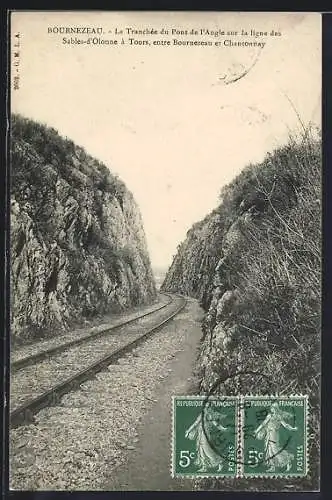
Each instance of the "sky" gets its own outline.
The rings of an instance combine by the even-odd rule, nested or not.
[[[189,228],[217,206],[221,187],[231,181],[248,163],[261,161],[267,152],[286,142],[290,131],[299,131],[299,115],[304,123],[311,121],[319,125],[321,116],[321,15],[314,13],[218,13],[42,12],[29,12],[12,13],[12,37],[20,32],[19,89],[11,92],[11,110],[47,124],[85,148],[88,153],[102,161],[124,181],[134,196],[141,210],[151,259],[153,267],[166,267],[170,265],[178,244],[184,239]],[[148,27],[185,30],[190,29],[234,30],[279,31],[281,36],[226,36],[222,37],[164,36],[172,42],[171,46],[131,46],[126,42],[123,46],[62,44],[63,34],[49,33],[47,29],[60,26],[101,26],[104,31],[103,38],[115,39],[115,27],[142,29]],[[210,47],[172,45],[174,40],[230,40],[266,41],[263,48],[214,46]],[[241,75],[241,68],[248,70],[247,75],[226,85],[234,71]]]

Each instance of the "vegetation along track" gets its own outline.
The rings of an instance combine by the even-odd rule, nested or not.
[[[11,407],[14,408],[10,415],[10,423],[13,428],[32,420],[34,414],[44,407],[56,404],[63,395],[73,390],[86,380],[93,378],[95,374],[101,371],[133,349],[175,317],[186,306],[186,300],[181,297],[173,297],[169,295],[170,301],[157,309],[116,326],[116,334],[109,336],[98,334],[84,337],[84,343],[80,342],[74,344],[70,343],[60,351],[55,348],[48,359],[43,358],[38,364],[35,359],[35,364],[30,365],[19,371],[11,377]],[[155,324],[151,327],[152,318]]]

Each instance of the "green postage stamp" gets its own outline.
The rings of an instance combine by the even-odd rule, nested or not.
[[[175,396],[173,400],[173,444],[172,473],[174,477],[237,476],[237,468],[236,451],[238,447],[238,409],[237,400],[234,396],[225,398],[213,397],[207,398],[203,396],[179,397]]]
[[[307,396],[300,396],[241,396],[237,397],[211,396],[174,396],[173,401],[172,477],[304,477],[308,470],[307,424],[308,418],[308,405]]]
[[[245,396],[243,400],[242,411],[242,431],[241,435],[243,455],[243,475],[248,476],[305,476],[307,472],[307,398],[303,396],[281,397]]]

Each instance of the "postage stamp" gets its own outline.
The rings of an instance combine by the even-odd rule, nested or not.
[[[241,407],[241,446],[243,454],[242,466],[243,470],[243,476],[268,476],[281,477],[294,476],[301,477],[306,475],[308,470],[307,445],[307,423],[308,402],[306,396],[243,396]]]
[[[173,405],[172,477],[305,477],[308,471],[308,398],[302,394],[292,396],[173,396]]]
[[[236,397],[212,397],[208,399],[204,396],[173,396],[173,403],[172,477],[235,477],[237,473],[238,424],[238,410]]]

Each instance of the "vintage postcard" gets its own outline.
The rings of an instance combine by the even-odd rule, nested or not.
[[[321,254],[321,15],[316,13],[49,11],[10,11],[10,165],[10,375],[9,488],[18,491],[124,491],[128,490],[175,491],[320,491]]]

